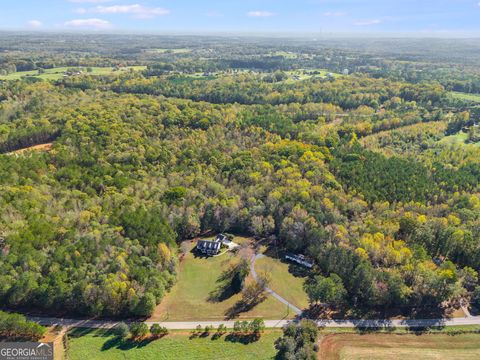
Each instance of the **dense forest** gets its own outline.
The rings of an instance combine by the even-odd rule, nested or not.
[[[348,305],[370,308],[437,306],[469,297],[477,289],[480,264],[480,153],[476,104],[450,95],[451,90],[476,93],[480,72],[474,63],[464,63],[473,75],[465,80],[446,58],[428,59],[428,52],[410,59],[407,71],[398,70],[405,57],[383,45],[385,64],[359,46],[353,56],[335,41],[314,43],[250,40],[240,49],[223,38],[147,37],[128,50],[124,48],[125,38],[97,35],[94,40],[75,43],[77,52],[43,34],[41,43],[26,42],[20,50],[14,41],[5,41],[0,53],[0,67],[5,74],[58,66],[107,66],[146,65],[147,70],[100,76],[85,74],[48,81],[29,76],[16,80],[0,80],[0,304],[7,309],[39,308],[53,312],[111,316],[148,316],[175,281],[178,243],[209,231],[249,234],[257,239],[276,239],[276,247],[309,256],[315,263],[315,275],[331,277],[345,289]],[[321,69],[336,73],[295,79],[290,72]],[[430,61],[431,70],[420,78],[410,75]],[[23,151],[27,147],[52,143],[48,151]]]

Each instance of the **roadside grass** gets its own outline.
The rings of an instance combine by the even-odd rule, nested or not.
[[[256,271],[260,274],[264,272],[270,275],[271,279],[269,287],[291,303],[301,309],[306,309],[309,305],[308,297],[303,288],[306,277],[299,274],[304,274],[304,269],[303,269],[296,265],[287,263],[275,258],[266,255],[263,257],[258,259],[255,264]]]
[[[450,95],[455,98],[468,101],[480,103],[480,94],[474,94],[458,92],[450,92]]]
[[[6,75],[0,76],[0,80],[19,80],[25,77],[32,77],[45,80],[49,80],[54,81],[63,78],[64,73],[70,69],[78,69],[83,71],[83,74],[90,75],[109,75],[114,73],[118,73],[130,70],[139,71],[147,69],[145,66],[132,66],[128,67],[125,67],[115,71],[113,67],[92,67],[92,72],[86,72],[87,67],[60,67],[49,69],[45,69],[43,74],[39,74],[38,70],[18,72]]]
[[[267,330],[258,341],[246,343],[231,341],[227,334],[217,339],[213,339],[212,336],[191,338],[189,331],[175,331],[160,339],[151,341],[145,341],[137,343],[128,340],[122,341],[115,337],[111,332],[106,330],[74,329],[69,334],[69,346],[67,354],[69,360],[103,360],[118,359],[145,360],[149,359],[164,360],[176,359],[181,360],[191,360],[230,359],[247,360],[252,359],[259,360],[274,359],[276,352],[274,345],[275,340],[281,336],[281,330]]]
[[[157,307],[150,320],[155,321],[190,321],[213,320],[224,320],[228,318],[226,315],[241,298],[241,294],[236,294],[225,300],[218,302],[210,299],[211,295],[218,286],[217,280],[223,271],[236,256],[228,252],[222,255],[214,257],[197,257],[190,251],[194,246],[194,242],[189,242],[187,251],[179,266],[179,272],[176,283],[170,292]],[[292,312],[287,312],[287,307],[271,296],[267,296],[266,300],[257,305],[249,311],[239,314],[239,318],[244,319],[260,318],[269,319],[281,319],[295,316]]]
[[[350,334],[332,334],[321,337],[320,342],[319,359],[325,360],[350,359],[364,360],[368,359],[385,360],[394,358],[401,359],[454,359],[458,360],[469,359],[476,359],[480,358],[480,334],[463,334],[459,335],[437,334],[426,334],[422,335],[406,334],[401,335],[397,334],[382,334],[377,333],[368,335]]]
[[[206,359],[275,359],[274,341],[282,335],[281,329],[267,329],[257,342],[235,342],[227,334],[217,339],[213,338],[214,330],[209,336],[192,338],[189,330],[174,330],[161,339],[136,342],[116,338],[110,330],[77,328],[69,331],[67,355],[69,360],[140,359],[179,359]],[[391,359],[394,354],[396,358],[429,359],[477,359],[480,355],[480,334],[449,334],[450,331],[480,331],[480,326],[459,326],[444,328],[432,329],[433,334],[413,334],[402,328],[396,329],[394,333],[375,332],[361,335],[356,329],[328,328],[320,330],[320,344],[319,359]]]
[[[459,335],[469,333],[480,333],[480,325],[459,325],[455,326],[436,326],[421,328],[395,327],[365,328],[341,327],[322,327],[319,329],[319,333],[324,335],[331,334],[365,334],[369,333],[382,334],[397,334],[401,335],[408,334],[436,334]]]

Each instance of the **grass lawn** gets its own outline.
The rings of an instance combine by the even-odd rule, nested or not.
[[[450,95],[455,98],[463,100],[471,101],[480,103],[480,94],[473,94],[458,92],[450,92]]]
[[[447,335],[443,334],[435,334],[415,335],[411,334],[405,335],[373,334],[364,335],[352,334],[335,334],[325,336],[321,339],[320,354],[319,358],[323,360],[352,359],[362,360],[413,359],[454,359],[458,360],[475,359],[480,359],[480,334]]]
[[[287,300],[301,309],[308,308],[308,297],[303,289],[303,285],[306,277],[294,275],[291,271],[292,270],[299,272],[304,272],[304,270],[296,265],[283,262],[278,259],[267,256],[264,256],[256,261],[255,269],[258,273],[265,272],[269,273],[271,276],[270,288],[276,292]]]
[[[2,76],[0,76],[0,80],[18,80],[26,76],[33,77],[45,80],[51,80],[53,81],[61,79],[66,71],[70,69],[76,69],[76,67],[57,67],[59,68],[45,69],[44,74],[39,74],[37,70],[29,71],[18,72]],[[147,68],[144,66],[129,66],[116,71],[111,67],[92,67],[92,72],[87,72],[85,67],[81,68],[84,74],[91,75],[109,75],[115,73],[126,71],[132,69],[138,71],[144,70]]]
[[[241,298],[241,294],[236,294],[227,299],[220,302],[209,300],[210,293],[217,288],[217,280],[223,271],[233,259],[234,255],[228,253],[215,257],[195,257],[192,251],[188,251],[179,266],[179,272],[176,283],[170,292],[156,309],[151,318],[152,321],[179,321],[224,320],[229,309],[233,307]],[[239,317],[243,319],[248,319],[259,317],[266,319],[281,319],[287,316],[287,307],[269,295],[266,300],[247,312],[241,313]],[[188,243],[189,249],[193,248],[194,242]],[[289,316],[295,315],[290,312]]]
[[[213,341],[211,337],[189,339],[189,332],[172,332],[165,337],[154,341],[137,344],[127,341],[119,341],[107,331],[101,330],[75,329],[70,334],[68,356],[68,360],[103,360],[118,359],[141,360],[167,360],[174,359],[178,360],[189,359],[195,360],[226,359],[246,360],[251,359],[259,360],[274,359],[275,354],[274,341],[281,336],[281,331],[268,329],[259,341],[246,344],[226,340],[226,335]]]

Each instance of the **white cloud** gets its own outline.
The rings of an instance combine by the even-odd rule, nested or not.
[[[275,15],[276,14],[268,11],[251,11],[247,13],[247,16],[252,17],[270,17]]]
[[[90,18],[92,19],[76,19],[68,21],[64,23],[65,26],[70,27],[88,29],[96,30],[107,29],[111,27],[111,23],[108,21],[100,19],[94,18]]]
[[[323,15],[327,17],[339,17],[344,16],[347,14],[344,12],[339,12],[341,11],[333,12],[332,12],[328,11],[330,12],[325,12]]]
[[[353,24],[357,26],[367,26],[374,25],[382,23],[382,20],[378,19],[370,19],[372,20],[368,20],[358,21],[354,22]]]
[[[94,3],[96,4],[110,2],[113,0],[68,0],[69,2],[74,3]]]
[[[83,8],[78,8],[73,11],[78,14],[83,14],[87,13],[87,9]]]
[[[159,7],[148,7],[138,4],[134,4],[130,5],[124,5],[102,6],[98,6],[90,10],[91,12],[105,14],[131,14],[138,18],[152,18],[158,16],[163,16],[169,14],[170,12],[169,10]]]
[[[42,26],[43,25],[41,21],[37,20],[31,20],[28,22],[28,26],[32,28],[38,28]]]

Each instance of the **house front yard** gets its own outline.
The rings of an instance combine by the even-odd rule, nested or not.
[[[218,286],[217,280],[232,261],[238,261],[238,256],[228,252],[219,256],[209,257],[198,257],[191,251],[195,245],[193,241],[182,246],[189,246],[179,266],[179,271],[176,283],[168,295],[167,294],[150,319],[150,321],[189,321],[226,320],[237,302],[241,300],[241,294],[236,294],[221,301],[212,300],[211,295]],[[258,317],[265,319],[281,319],[293,316],[292,311],[288,312],[286,306],[271,296],[267,296],[266,300],[262,302],[249,311],[240,313],[234,318],[245,319],[250,319]]]

